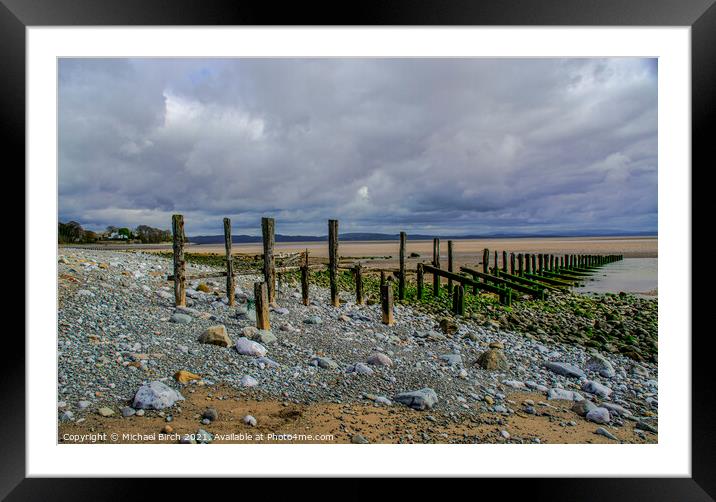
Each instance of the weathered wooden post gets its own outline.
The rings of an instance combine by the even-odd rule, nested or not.
[[[518,274],[519,276],[523,276],[524,270],[524,257],[522,253],[518,253]]]
[[[462,284],[457,284],[455,287],[453,297],[453,313],[460,315],[464,315],[464,309],[465,305],[464,300],[464,289]]]
[[[386,284],[386,277],[385,272],[386,271],[382,270],[380,272],[380,285],[382,286]]]
[[[275,303],[275,283],[276,275],[275,270],[274,247],[274,236],[275,222],[273,218],[262,218],[262,230],[264,261],[263,268],[264,280],[267,286],[267,296],[269,304]]]
[[[416,274],[417,278],[417,297],[419,301],[423,298],[424,280],[424,275],[423,267],[422,263],[417,263],[417,270]]]
[[[338,263],[338,220],[328,220],[329,256],[329,272],[330,286],[331,302],[333,306],[337,307],[340,305],[340,301],[338,293],[337,279]]]
[[[394,325],[393,310],[393,293],[392,284],[389,283],[381,286],[381,298],[382,316],[382,320],[383,324],[390,325]]]
[[[306,249],[304,255],[304,262],[301,268],[301,281],[302,297],[302,301],[305,306],[309,305],[309,262],[308,249]]]
[[[534,255],[533,253],[531,256],[531,262],[532,272],[533,274],[537,274],[537,266],[536,262],[537,262],[535,253]]]
[[[483,251],[483,256],[482,260],[483,272],[485,274],[489,273],[489,260],[490,256],[489,249],[485,248]]]
[[[448,239],[448,271],[453,273],[453,241]],[[447,286],[448,296],[452,295],[453,290],[452,279],[448,279]]]
[[[433,238],[433,266],[440,269],[440,242],[439,238]],[[433,293],[435,297],[439,296],[440,284],[440,276],[437,274],[433,274]]]
[[[526,265],[525,272],[528,274],[532,273],[531,260],[531,255],[528,253],[525,254]]]
[[[178,307],[186,306],[185,264],[184,255],[184,241],[185,241],[183,216],[179,214],[172,215],[173,245],[173,258],[174,280],[175,304]]]
[[[515,275],[516,263],[516,257],[514,252],[510,252],[510,273],[511,275]]]
[[[362,270],[362,266],[359,262],[354,268],[355,281],[356,293],[356,304],[360,305],[363,304],[363,293]]]
[[[226,256],[227,276],[226,280],[227,298],[229,307],[235,305],[235,282],[233,272],[232,249],[231,222],[230,218],[224,218],[223,222],[224,224],[224,232]]]
[[[494,265],[493,272],[495,276],[499,275],[498,251],[496,249],[494,252]]]
[[[554,271],[555,265],[554,255],[550,254],[549,257],[549,269],[550,271]]]
[[[399,268],[398,297],[400,301],[404,300],[405,296],[405,274],[406,242],[406,233],[401,231],[400,235]]]
[[[543,273],[543,269],[544,265],[543,260],[544,262],[544,257],[543,253],[539,253],[538,256],[538,272],[541,276]]]
[[[254,292],[256,315],[256,325],[259,330],[270,330],[268,295],[268,289],[266,283],[262,282],[254,282]]]
[[[505,273],[507,273],[507,253],[504,249],[502,253],[502,271]]]

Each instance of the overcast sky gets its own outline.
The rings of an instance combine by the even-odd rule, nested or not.
[[[326,234],[327,218],[339,218],[341,232],[358,231],[446,234],[590,232],[606,230],[655,233],[657,228],[657,64],[655,59],[117,59],[61,59],[59,65],[59,220],[76,220],[89,229],[145,224],[170,229],[172,213],[184,213],[187,235],[222,234],[222,217],[231,216],[234,233],[260,234],[260,216],[275,216],[278,234]]]

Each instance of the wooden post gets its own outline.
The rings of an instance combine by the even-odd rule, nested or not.
[[[537,273],[536,259],[536,255],[532,253],[531,257],[531,261],[532,273],[535,274]]]
[[[464,315],[464,309],[465,305],[464,298],[464,289],[462,284],[457,284],[455,287],[453,297],[453,313],[460,315]]]
[[[522,253],[518,253],[518,275],[523,277],[524,273],[524,257]]]
[[[494,268],[493,266],[494,275],[499,275],[498,256],[498,252],[496,249],[494,252]]]
[[[516,258],[515,253],[511,252],[510,255],[510,273],[511,275],[515,275],[516,263]]]
[[[381,286],[381,296],[382,316],[382,320],[383,324],[390,325],[394,325],[393,308],[393,292],[392,285],[391,283]]]
[[[549,257],[549,269],[550,271],[554,271],[555,265],[554,255],[550,254]]]
[[[334,307],[338,307],[340,303],[338,292],[337,280],[338,262],[339,257],[338,252],[338,220],[328,220],[328,227],[329,249],[329,272],[330,286],[331,302]]]
[[[507,252],[504,250],[503,249],[502,256],[502,271],[505,273],[507,273],[508,268],[507,267]]]
[[[421,263],[417,263],[417,297],[419,301],[423,298],[424,280],[424,276],[423,267]]]
[[[433,238],[433,266],[440,269],[440,242],[439,238]],[[437,274],[433,274],[433,293],[436,298],[439,294],[440,286],[440,278]]]
[[[183,216],[179,214],[172,215],[173,245],[174,284],[175,300],[175,305],[178,307],[186,305],[185,265],[184,254],[184,241],[185,241]]]
[[[401,231],[400,235],[399,268],[398,297],[400,301],[404,300],[405,296],[405,272],[406,238],[406,233]]]
[[[254,282],[254,291],[256,315],[256,325],[259,330],[270,330],[268,295],[268,289],[265,282]]]
[[[531,263],[531,256],[528,252],[527,254],[525,254],[526,265],[525,272],[528,274],[530,274],[532,270]]]
[[[274,243],[274,236],[275,222],[273,218],[262,218],[262,230],[263,242],[264,262],[263,266],[264,280],[267,285],[267,296],[269,304],[275,303],[275,274]]]
[[[232,307],[235,303],[235,282],[233,272],[232,249],[231,222],[230,218],[224,218],[223,222],[224,224],[224,230],[225,244],[227,273],[226,284],[228,305]]]
[[[356,293],[356,304],[360,305],[363,304],[363,293],[362,270],[362,266],[359,262],[354,268],[355,281]]]
[[[538,272],[541,276],[543,273],[543,269],[544,265],[543,260],[544,262],[544,257],[543,253],[539,253],[538,256]]]
[[[485,248],[483,251],[483,260],[482,266],[483,264],[483,273],[487,274],[488,272],[489,274],[489,260],[490,256],[489,249]]]
[[[386,271],[382,270],[380,272],[380,285],[382,286],[386,284],[386,277],[385,272]]]
[[[453,272],[453,241],[448,239],[448,271]],[[453,289],[452,280],[448,279],[447,287],[448,295],[452,295]]]
[[[308,254],[309,252],[307,248],[304,255],[304,263],[301,269],[301,279],[302,297],[302,301],[305,306],[309,305],[309,259]]]

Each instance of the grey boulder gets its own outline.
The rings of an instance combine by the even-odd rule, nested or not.
[[[559,400],[576,401],[580,401],[584,399],[582,395],[577,392],[569,390],[558,388],[552,388],[548,390],[547,396],[548,400]]]
[[[603,356],[596,353],[592,354],[586,365],[586,369],[597,373],[601,376],[606,378],[610,378],[614,377],[616,373],[614,368],[610,361],[609,361]]]
[[[582,386],[581,389],[585,392],[596,395],[602,398],[607,398],[611,395],[612,391],[609,387],[607,387],[600,383],[595,381],[585,381]]]
[[[581,369],[574,365],[569,363],[563,362],[547,362],[545,365],[547,369],[557,374],[569,377],[576,378],[586,378],[586,374]]]
[[[597,405],[590,401],[585,399],[586,400],[576,401],[572,407],[572,411],[583,417],[586,416],[588,412],[597,408]]]
[[[414,391],[399,394],[394,397],[394,401],[398,402],[417,410],[423,410],[432,408],[438,401],[438,396],[434,390],[428,387]]]
[[[161,382],[157,381],[153,381],[140,387],[136,393],[133,402],[132,407],[136,409],[152,409],[161,410],[173,406],[176,401],[185,399],[180,393]]]
[[[606,408],[598,407],[591,410],[586,414],[585,418],[590,421],[601,424],[605,424],[609,422],[611,418],[609,412]]]

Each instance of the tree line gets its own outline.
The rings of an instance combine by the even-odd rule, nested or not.
[[[81,225],[75,221],[71,221],[66,223],[59,222],[58,227],[58,239],[59,243],[90,243],[107,240],[124,242],[137,241],[144,243],[159,243],[171,241],[172,239],[171,231],[155,228],[145,225],[141,225],[132,230],[126,227],[107,226],[104,232],[97,232],[83,229]]]

